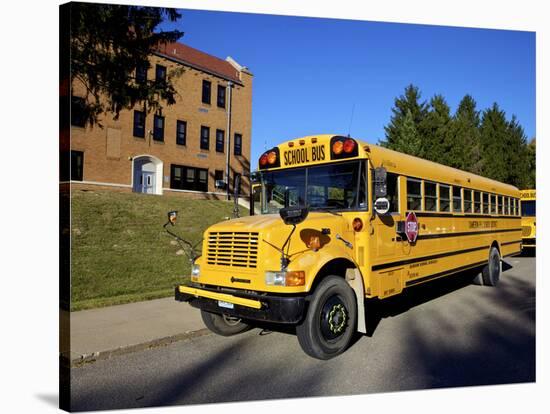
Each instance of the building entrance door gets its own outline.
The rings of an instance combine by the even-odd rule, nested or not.
[[[144,193],[150,194],[154,194],[155,182],[155,174],[156,173],[143,171],[141,174],[140,184],[141,186],[141,192]]]

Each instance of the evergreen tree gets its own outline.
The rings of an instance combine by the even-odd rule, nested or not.
[[[421,94],[416,86],[411,84],[406,87],[403,95],[395,99],[394,106],[391,110],[392,114],[389,124],[385,128],[386,141],[379,142],[381,145],[391,149],[397,150],[401,145],[399,141],[404,136],[408,134],[403,135],[402,130],[408,111],[410,111],[415,128],[420,137],[422,136],[421,125],[428,111],[426,102],[421,100]]]
[[[407,109],[405,117],[402,126],[399,131],[399,135],[396,143],[395,150],[401,152],[411,155],[416,156],[421,156],[421,140],[415,125],[414,118],[410,109]]]
[[[536,189],[536,140],[534,137],[527,146],[528,173],[528,177],[527,181],[526,188],[531,189]]]
[[[451,159],[450,152],[452,146],[450,109],[444,98],[440,95],[435,95],[430,101],[429,111],[422,122],[421,126],[422,152],[424,158],[447,165],[454,165],[454,160]]]
[[[480,119],[479,112],[476,108],[476,101],[469,95],[465,95],[459,104],[452,121],[451,129],[452,145],[450,151],[450,158],[455,161],[452,165],[458,168],[478,174],[482,173],[480,133],[479,129]]]
[[[514,115],[509,123],[508,121],[506,139],[506,154],[507,173],[504,181],[520,188],[526,188],[529,184],[529,174],[530,170],[526,136],[523,129]]]
[[[502,182],[506,182],[508,168],[513,168],[507,163],[506,146],[506,136],[508,132],[508,124],[505,118],[505,114],[500,109],[497,103],[494,103],[492,107],[483,112],[480,129],[483,168],[482,175]]]

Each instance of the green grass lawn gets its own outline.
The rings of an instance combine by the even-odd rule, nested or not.
[[[178,222],[171,230],[194,243],[201,239],[203,231],[210,225],[232,216],[233,202],[205,200],[192,200],[173,195],[158,196],[130,193],[120,193],[105,191],[86,191],[76,190],[71,194],[72,246],[71,288],[72,296],[71,307],[72,311],[169,296],[173,294],[174,285],[187,279],[190,272],[190,262],[174,239],[166,233],[162,226],[166,221],[168,210],[178,210]],[[248,215],[248,210],[241,208],[241,215]]]

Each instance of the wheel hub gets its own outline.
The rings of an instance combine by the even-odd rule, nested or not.
[[[330,298],[325,304],[321,313],[321,330],[325,339],[334,339],[343,334],[347,325],[348,317],[346,308],[339,298]]]

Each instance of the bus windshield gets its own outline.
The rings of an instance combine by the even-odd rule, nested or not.
[[[524,200],[522,201],[521,202],[521,212],[522,216],[529,217],[535,217],[536,215],[536,201],[534,200]]]
[[[312,211],[358,209],[367,209],[365,172],[360,162],[350,162],[282,170],[262,173],[261,177],[262,189],[262,203],[261,214],[267,214],[278,213],[279,209],[286,206],[305,205]]]

